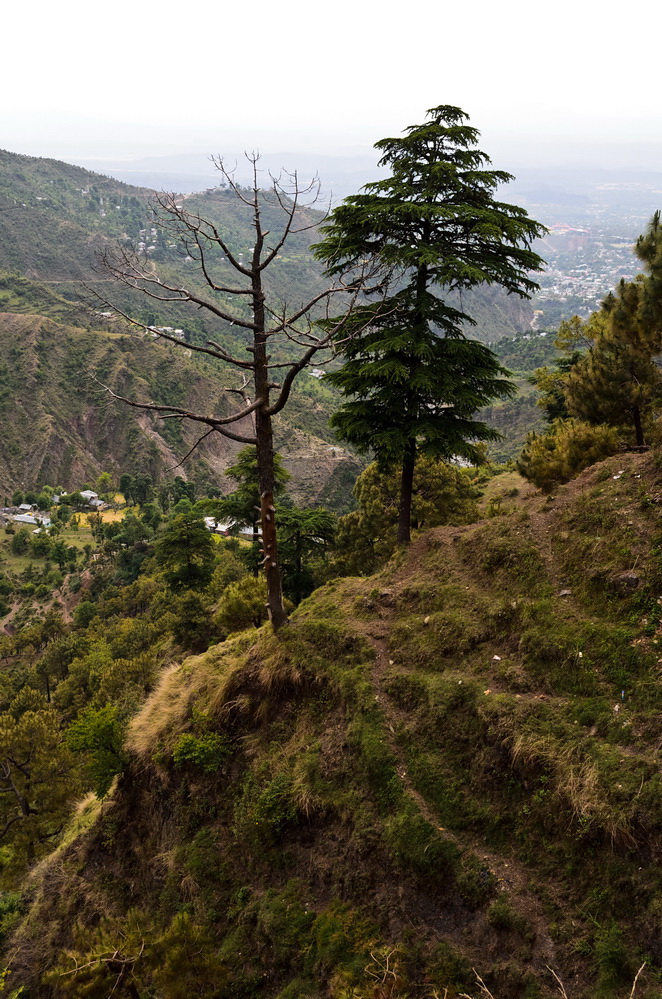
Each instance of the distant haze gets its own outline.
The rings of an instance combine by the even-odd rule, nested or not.
[[[294,0],[286,6],[255,0],[248,11],[240,5],[194,0],[174,10],[122,0],[107,8],[76,0],[47,5],[7,4],[3,14],[2,106],[0,110],[0,146],[15,152],[58,158],[154,187],[189,189],[215,183],[208,155],[241,156],[243,149],[260,149],[270,169],[298,167],[304,174],[319,173],[325,188],[339,198],[377,175],[374,142],[424,120],[426,109],[439,104],[458,105],[482,132],[481,145],[497,167],[517,173],[526,169],[593,168],[638,172],[662,170],[662,129],[658,61],[649,49],[654,35],[655,12],[641,19],[619,10],[613,15],[595,0],[558,0],[552,5],[533,5],[527,0],[477,0],[470,6],[414,2],[392,9],[368,0],[337,0],[329,9]]]
[[[137,185],[186,192],[203,189],[218,183],[218,175],[209,157],[220,154],[231,164],[236,164],[238,180],[249,178],[243,151],[257,149],[262,153],[261,165],[268,180],[268,171],[297,170],[302,177],[320,176],[325,198],[332,196],[334,203],[357,190],[365,183],[380,176],[377,151],[372,148],[376,139],[399,131],[403,123],[395,121],[392,131],[376,134],[367,125],[340,130],[324,129],[299,130],[290,128],[191,128],[180,123],[173,127],[108,122],[66,115],[61,118],[50,115],[13,116],[0,114],[3,125],[1,146],[14,152],[65,160]],[[662,171],[662,139],[625,139],[638,128],[632,120],[613,132],[611,138],[598,134],[597,122],[577,135],[567,130],[564,135],[539,126],[527,134],[516,134],[511,127],[489,126],[482,128],[479,144],[496,166],[519,176],[537,169],[548,175],[578,169],[615,171],[631,177]]]

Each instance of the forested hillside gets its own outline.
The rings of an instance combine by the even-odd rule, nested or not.
[[[135,187],[62,162],[0,151],[0,270],[46,282],[71,296],[82,279],[90,283],[100,276],[95,256],[110,239],[140,245],[151,259],[174,270],[188,281],[198,281],[194,268],[175,249],[172,238],[155,223],[152,207],[157,207],[158,193]],[[310,297],[322,287],[321,268],[306,251],[316,235],[313,230],[294,235],[270,274],[271,287],[277,296],[291,301]],[[477,320],[475,336],[491,341],[527,328],[533,316],[529,306],[499,292],[489,290],[468,296],[468,310]],[[253,246],[253,235],[237,201],[219,173],[219,187],[181,198],[187,209],[226,227],[232,248],[243,255]],[[305,223],[323,218],[323,206],[314,205],[303,217]],[[163,304],[158,308],[164,320],[172,320],[178,314]],[[127,304],[124,294],[117,288],[108,296],[119,304]],[[181,311],[175,325],[184,323]],[[108,289],[97,286],[97,290],[108,293]],[[266,223],[271,223],[267,207]]]
[[[174,402],[197,397],[211,401],[215,391],[208,379],[217,377],[230,386],[228,375],[166,346],[118,336],[131,331],[115,310],[119,309],[146,324],[181,328],[184,340],[203,345],[210,336],[243,351],[242,337],[227,323],[168,302],[150,302],[108,279],[97,257],[114,240],[137,247],[169,277],[181,276],[200,292],[203,287],[195,261],[185,260],[167,232],[155,225],[152,207],[156,195],[66,164],[3,152],[0,161],[0,272],[0,363],[4,366],[3,403],[7,419],[3,420],[2,483],[6,493],[53,480],[67,489],[107,468],[115,474],[144,467],[157,480],[178,464],[195,441],[192,425],[172,426],[103,400],[94,418],[89,415],[102,393],[92,379],[107,372],[126,373],[112,388],[139,388],[138,395],[147,402]],[[349,482],[360,466],[342,450],[332,452],[316,439],[337,444],[327,425],[336,394],[309,378],[296,389],[277,443],[301,483],[299,495],[309,501],[320,495],[330,475]],[[313,229],[292,236],[268,275],[267,287],[276,304],[284,300],[294,305],[324,288],[320,267],[308,250],[316,237]],[[493,290],[465,293],[465,305],[479,323],[471,334],[496,339],[528,325],[531,307],[514,297]],[[252,235],[241,212],[242,206],[227,185],[186,199],[187,209],[223,226],[232,249],[242,260],[252,245]],[[186,462],[182,472],[205,488],[227,489],[221,472],[236,449],[213,438]],[[517,429],[514,444],[505,443],[497,457],[512,457],[524,433]],[[300,218],[302,226],[322,215],[312,210]],[[273,206],[266,206],[268,225],[277,225]],[[346,489],[335,501],[345,508],[351,500]],[[69,375],[75,371],[75,393],[68,390]],[[35,392],[19,391],[22,385],[34,386]],[[31,320],[18,321],[14,315],[31,315]],[[512,423],[509,411],[500,424]],[[39,432],[25,435],[26,425]]]
[[[74,725],[59,765],[71,789],[106,791],[113,772],[123,772],[104,799],[84,798],[57,851],[34,871],[25,895],[4,896],[12,988],[24,983],[30,996],[176,995],[273,997],[371,996],[380,981],[391,997],[478,994],[477,974],[497,999],[557,995],[556,971],[572,999],[626,996],[638,966],[646,961],[636,996],[659,994],[660,817],[656,748],[659,740],[658,463],[653,456],[629,456],[594,467],[550,502],[520,495],[504,499],[500,514],[470,527],[434,529],[374,578],[331,582],[301,605],[281,638],[253,627],[191,659],[177,652],[204,634],[190,625],[194,591],[183,591],[164,617],[155,564],[144,560],[137,582],[119,587],[111,566],[95,569],[65,635],[41,638],[41,649],[10,651],[3,730],[6,747],[37,719],[46,733],[59,712]],[[217,629],[227,620],[228,581],[241,572],[232,551],[220,548],[214,573]],[[125,750],[117,728],[151,688],[151,694],[131,722]],[[44,807],[63,808],[54,794]],[[25,840],[14,835],[14,858]]]

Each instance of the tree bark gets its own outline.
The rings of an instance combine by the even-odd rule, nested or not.
[[[275,632],[287,622],[287,616],[284,609],[280,568],[278,558],[274,495],[274,461],[273,438],[270,414],[263,412],[268,405],[268,397],[266,405],[256,411],[257,460],[261,515],[263,563],[267,587],[267,608],[269,619]],[[258,388],[258,373],[261,369],[259,365],[256,369],[256,391]],[[256,360],[259,353],[256,349]]]
[[[413,491],[413,483],[416,452],[416,440],[410,440],[403,456],[401,480],[397,538],[397,543],[400,547],[409,545],[411,538],[411,511]]]
[[[636,446],[644,446],[645,442],[642,425],[640,409],[638,405],[634,405],[632,411],[635,430]]]
[[[253,296],[254,343],[253,347],[255,399],[262,401],[255,412],[256,453],[260,498],[263,562],[267,588],[267,612],[274,631],[278,631],[288,621],[284,607],[280,569],[278,558],[274,496],[275,480],[272,420],[269,410],[270,405],[269,360],[267,353],[268,338],[265,334],[265,310],[260,267],[260,256],[262,245],[262,237],[257,206],[258,192],[255,191],[257,237],[254,249],[251,279]]]
[[[408,546],[411,539],[411,512],[413,489],[413,483],[416,453],[416,439],[409,438],[403,454],[402,466],[397,538],[398,546]],[[416,279],[416,305],[415,324],[424,336],[427,329],[423,306],[423,299],[426,293],[428,281],[428,271],[425,264],[421,264],[418,268]],[[424,237],[429,238],[430,226],[427,221],[424,225]]]

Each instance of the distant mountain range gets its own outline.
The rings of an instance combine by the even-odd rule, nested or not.
[[[187,398],[218,412],[229,375],[214,362],[184,356],[186,351],[131,332],[116,313],[115,306],[149,324],[181,328],[189,343],[216,337],[235,349],[245,349],[237,328],[170,304],[153,302],[112,282],[98,265],[97,251],[115,242],[140,246],[162,272],[190,285],[201,281],[194,262],[185,259],[153,219],[154,190],[58,161],[0,151],[0,384],[3,419],[0,434],[0,494],[46,481],[72,489],[106,469],[113,472],[149,470],[155,479],[184,473],[205,487],[230,488],[222,473],[238,449],[224,441],[206,442],[181,469],[177,464],[195,441],[195,427],[155,420],[112,400],[100,390],[95,378],[134,398],[164,402]],[[303,502],[323,501],[340,508],[347,504],[352,480],[360,466],[350,453],[338,447],[328,427],[328,417],[338,403],[335,395],[315,378],[304,374],[291,402],[280,418],[278,443],[294,476],[292,493]],[[275,301],[302,302],[324,287],[324,276],[308,250],[316,237],[314,229],[293,235],[269,273],[269,291]],[[463,296],[462,307],[477,319],[469,334],[491,343],[531,328],[532,304],[490,288]],[[186,195],[188,208],[222,226],[236,253],[249,252],[254,237],[236,198],[227,188],[212,186],[201,192]],[[306,223],[324,217],[312,208],[303,212]],[[302,165],[304,181],[310,161]]]

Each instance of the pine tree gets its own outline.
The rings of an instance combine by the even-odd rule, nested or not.
[[[538,287],[528,273],[542,269],[542,259],[530,249],[532,240],[545,231],[520,208],[494,200],[495,189],[512,178],[508,173],[484,168],[491,160],[475,146],[479,132],[466,123],[467,116],[457,107],[441,106],[429,110],[426,123],[408,128],[403,138],[385,138],[375,145],[383,153],[379,165],[391,167],[391,176],[365,186],[362,193],[344,200],[321,230],[325,237],[315,250],[330,274],[349,274],[368,259],[379,260],[382,280],[371,289],[378,301],[355,314],[352,324],[358,335],[346,337],[341,349],[347,360],[344,368],[328,377],[350,399],[332,421],[341,437],[360,448],[373,450],[382,468],[401,467],[398,543],[409,542],[414,467],[418,452],[447,460],[460,456],[473,461],[480,459],[475,443],[499,436],[473,415],[482,405],[513,393],[505,371],[489,348],[464,336],[464,326],[473,320],[449,302],[449,293],[493,283],[523,298]]]
[[[253,543],[257,545],[259,538],[260,506],[259,472],[255,449],[247,446],[238,452],[235,462],[225,469],[225,475],[237,482],[237,489],[219,501],[217,505],[221,515],[230,518],[235,525],[251,525],[253,533]],[[291,476],[283,464],[281,455],[275,451],[273,456],[274,480],[273,493],[275,497],[282,494]]]
[[[589,350],[570,370],[565,379],[565,395],[569,413],[591,424],[604,424],[615,427],[631,426],[637,447],[645,444],[644,428],[647,416],[662,393],[662,376],[654,359],[662,347],[662,326],[659,322],[662,298],[656,303],[652,280],[641,275],[632,282],[621,281],[616,291],[607,296],[597,317],[599,321],[599,332]]]
[[[201,516],[190,510],[176,514],[160,537],[155,547],[156,562],[164,568],[166,579],[173,589],[204,587],[210,580],[213,568],[214,556],[214,544]]]

